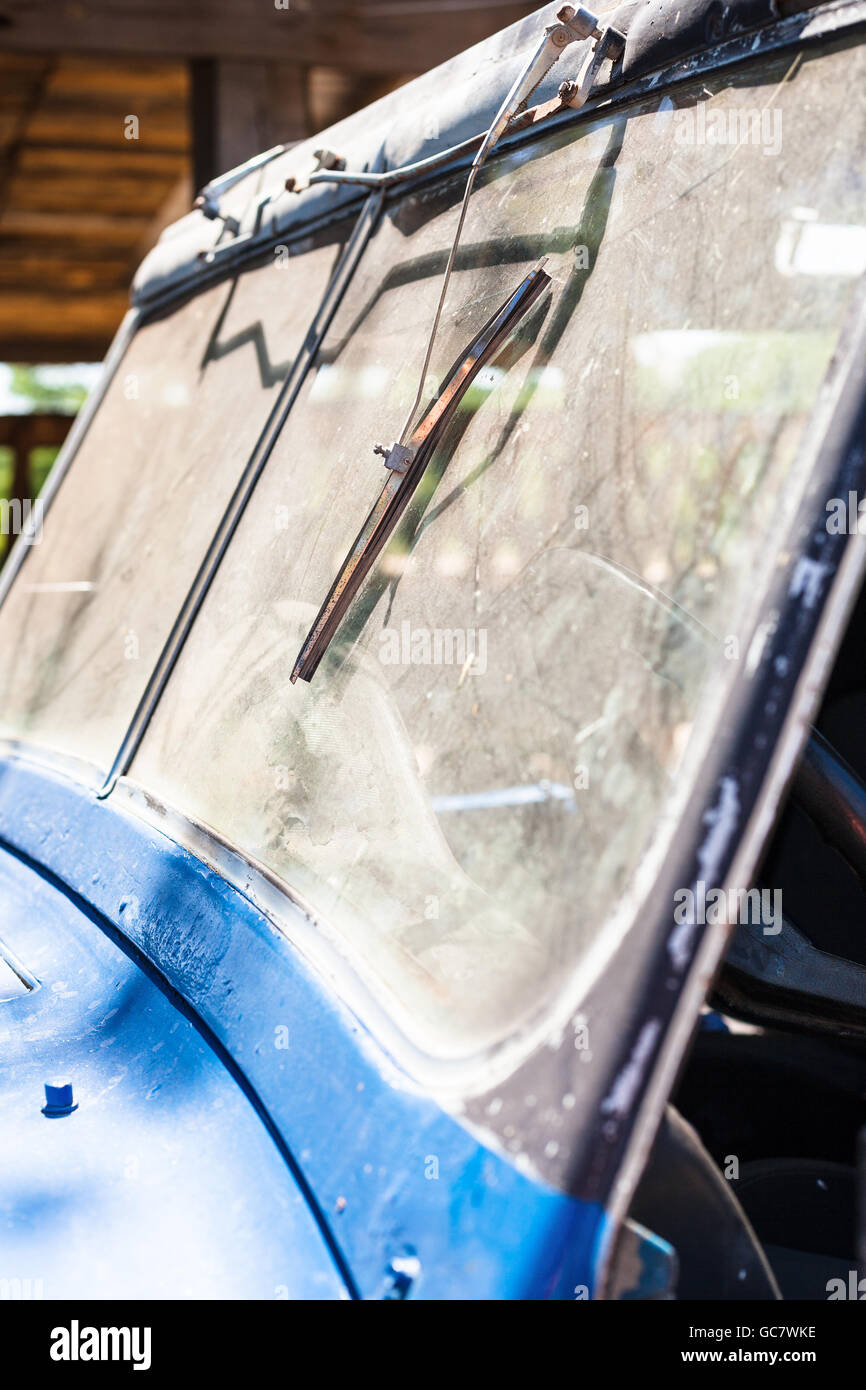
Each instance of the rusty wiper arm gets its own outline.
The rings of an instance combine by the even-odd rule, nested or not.
[[[414,429],[407,444],[395,443],[388,449],[376,445],[376,452],[383,454],[389,476],[341,568],[303,644],[290,677],[293,684],[299,678],[310,681],[348,609],[414,493],[439,442],[464,395],[482,366],[491,358],[551,281],[541,264],[530,272],[496,314],[490,319],[448,373],[438,393]]]

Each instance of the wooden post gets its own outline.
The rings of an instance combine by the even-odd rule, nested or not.
[[[194,186],[199,189],[210,180],[274,145],[299,141],[311,133],[308,116],[306,68],[293,63],[227,59],[193,61],[191,68]]]
[[[29,461],[32,444],[32,428],[29,416],[23,415],[16,420],[12,429],[10,442],[13,452],[13,468],[10,492],[10,500],[17,499],[23,503],[31,495]]]

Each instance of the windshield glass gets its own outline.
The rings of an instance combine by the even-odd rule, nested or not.
[[[280,385],[303,341],[348,228],[343,226],[316,241],[312,237],[270,254],[263,265],[207,291],[136,333],[45,519],[43,539],[34,544],[0,612],[0,734],[46,745],[108,768],[226,504],[257,439]]]
[[[384,215],[224,561],[132,768],[133,778],[229,837],[298,891],[414,1039],[436,1054],[462,1055],[510,1032],[564,985],[595,972],[666,850],[668,830],[714,735],[718,710],[752,638],[758,596],[768,588],[806,479],[795,455],[863,259],[866,203],[855,165],[866,140],[866,68],[860,48],[816,57],[787,55],[556,134],[490,161],[473,196],[432,364],[431,388],[542,255],[554,283],[474,383],[405,515],[309,684],[289,680],[300,645],[385,478],[372,444],[390,444],[411,402],[466,175],[395,200]]]

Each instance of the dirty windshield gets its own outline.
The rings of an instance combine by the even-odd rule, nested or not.
[[[167,801],[214,827],[289,883],[414,1040],[437,1055],[465,1055],[527,1024],[567,983],[573,990],[597,971],[659,866],[739,663],[748,661],[759,597],[769,586],[807,478],[797,449],[865,259],[866,194],[852,167],[866,140],[864,50],[778,58],[567,129],[490,159],[473,194],[430,370],[429,392],[530,268],[545,256],[552,284],[473,383],[411,502],[309,684],[289,682],[296,653],[385,479],[374,443],[391,444],[411,403],[465,181],[465,172],[392,201],[363,259],[208,596],[132,768],[132,776]]]
[[[233,280],[223,282],[137,331],[45,520],[44,536],[33,546],[0,615],[0,733],[83,758],[108,769],[208,544],[303,339],[349,228],[343,224],[318,239],[307,237]]]

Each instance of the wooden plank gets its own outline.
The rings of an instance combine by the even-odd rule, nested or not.
[[[25,415],[0,416],[0,445],[16,445],[20,447],[23,442],[27,450],[41,446],[61,444],[65,438],[74,417],[53,412],[40,411]]]
[[[53,213],[6,208],[0,212],[0,244],[9,236],[44,240],[47,246],[55,246],[62,241],[76,239],[104,249],[135,244],[147,231],[149,219],[143,216],[122,215],[108,216],[100,212],[89,212],[77,210],[73,212]]]
[[[112,331],[128,307],[128,295],[120,290],[97,299],[87,294],[58,294],[46,291],[11,291],[0,297],[0,333],[13,334],[25,327],[36,329],[41,337],[68,336],[75,332],[96,334],[105,330]]]
[[[29,69],[22,72],[14,70],[8,71],[0,70],[0,108],[7,109],[18,109],[26,105],[32,93],[38,89],[42,74]],[[45,66],[45,58],[41,60],[43,70]]]
[[[102,362],[113,337],[113,331],[98,336],[88,337],[82,336],[66,338],[61,337],[49,338],[44,337],[0,334],[0,360],[11,363],[35,364],[58,363]]]
[[[73,146],[106,146],[120,149],[136,145],[168,151],[184,151],[190,146],[186,106],[172,105],[146,108],[142,102],[111,106],[60,100],[51,100],[40,104],[30,117],[26,130],[27,144],[55,144],[64,143]],[[126,115],[136,115],[139,121],[139,140],[129,140],[124,135]]]
[[[61,296],[67,292],[86,291],[98,293],[125,290],[129,277],[131,255],[134,251],[131,246],[129,255],[107,257],[91,252],[74,255],[53,253],[51,261],[50,288]],[[44,293],[46,288],[46,248],[40,252],[30,247],[12,247],[3,243],[0,259],[0,288]]]
[[[11,53],[0,49],[0,73],[4,80],[4,86],[18,74],[24,75],[28,73],[33,77],[38,78],[44,67],[45,60],[43,56],[20,53]]]
[[[5,290],[0,297],[0,361],[26,361],[101,360],[128,306],[128,296],[123,290],[94,295],[88,292],[72,294],[55,291],[25,291]]]
[[[9,205],[20,211],[74,213],[80,209],[98,208],[101,213],[137,214],[149,218],[167,195],[174,182],[174,175],[138,176],[133,169],[124,176],[116,174],[106,183],[98,175],[78,174],[58,174],[52,177],[36,179],[16,172],[6,183],[5,198]]]
[[[5,110],[0,109],[0,149],[9,145],[15,140],[21,125],[22,112],[16,108]]]
[[[57,64],[47,85],[47,92],[53,97],[80,99],[86,101],[112,99],[123,105],[138,98],[158,99],[184,103],[189,97],[188,66],[183,62],[160,61],[143,58],[133,62],[116,59],[109,62],[102,58],[63,55]]]
[[[3,14],[9,22],[0,32],[4,49],[17,51],[110,53],[192,58],[275,58],[302,64],[335,65],[359,72],[400,73],[416,69],[421,55],[425,66],[433,66],[539,7],[534,3],[479,3],[477,8],[366,4],[344,0],[325,5],[306,0],[287,0],[287,8],[277,8],[273,0],[143,0],[77,0],[76,4],[58,5],[55,0],[3,0]]]
[[[35,178],[60,176],[124,178],[133,172],[136,177],[154,176],[172,179],[179,177],[187,167],[188,159],[183,151],[154,151],[142,146],[137,142],[131,142],[123,149],[81,148],[53,144],[35,146],[25,145],[20,149],[16,163],[16,173]]]

